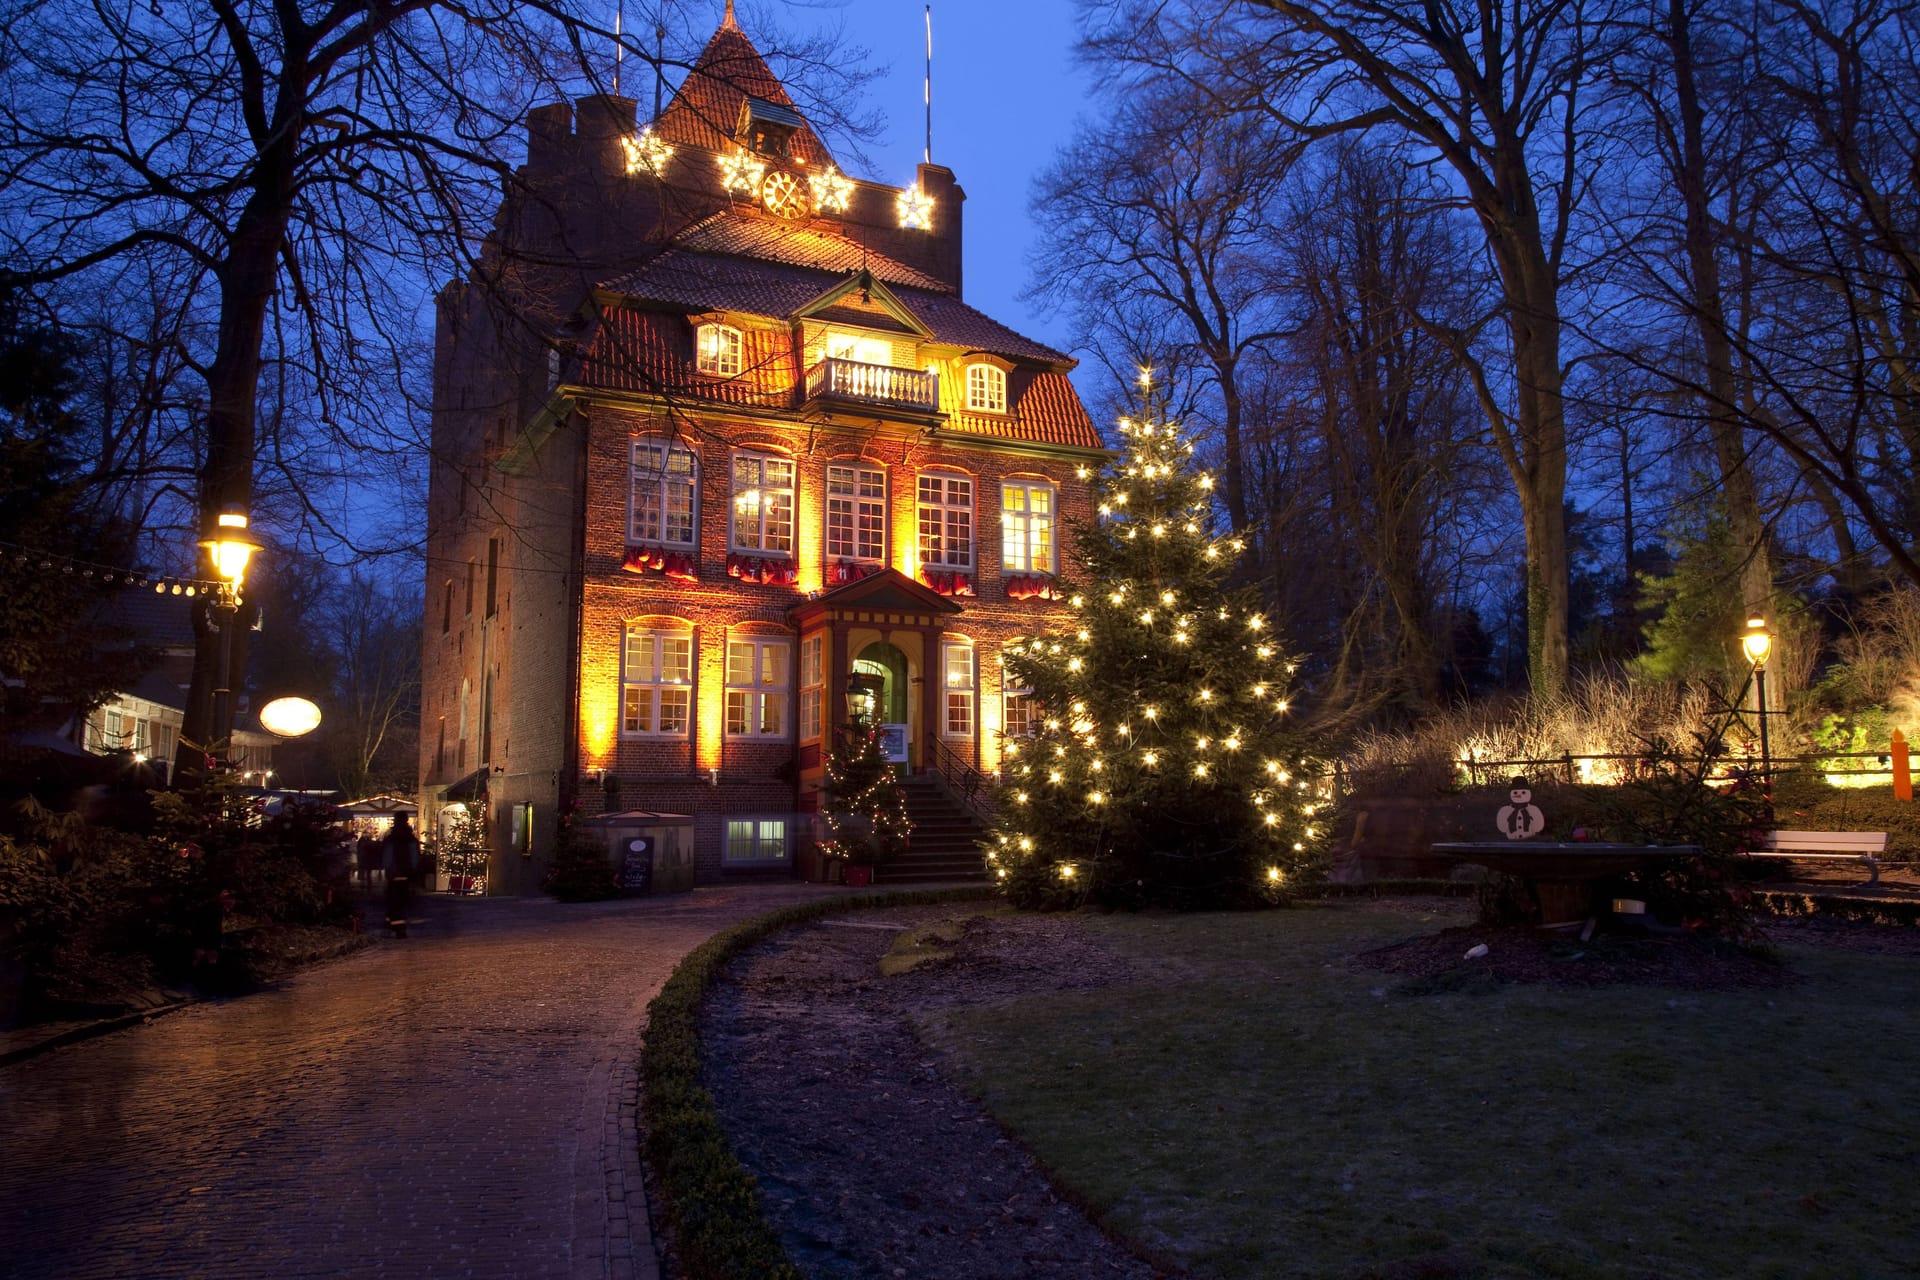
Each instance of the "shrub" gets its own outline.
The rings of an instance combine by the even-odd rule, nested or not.
[[[578,829],[575,811],[569,811],[560,818],[554,858],[543,882],[543,890],[564,903],[604,900],[619,896],[621,890],[618,877],[604,842],[596,840]]]

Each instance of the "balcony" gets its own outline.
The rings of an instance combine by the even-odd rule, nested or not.
[[[938,376],[935,372],[866,363],[837,357],[823,359],[807,372],[804,398],[808,407],[823,400],[902,410],[918,415],[937,415],[939,411]]]

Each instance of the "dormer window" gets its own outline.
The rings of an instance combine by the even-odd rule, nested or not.
[[[789,155],[791,138],[806,123],[794,108],[749,95],[744,99],[736,125],[736,138],[756,154],[780,157]]]
[[[1006,372],[996,366],[982,363],[973,363],[966,366],[966,408],[970,411],[1005,413],[1007,406]]]
[[[697,369],[700,373],[728,377],[738,376],[742,370],[742,334],[737,328],[716,324],[703,324],[696,328]]]

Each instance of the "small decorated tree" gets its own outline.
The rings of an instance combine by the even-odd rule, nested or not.
[[[1317,844],[1315,773],[1305,735],[1294,727],[1289,683],[1295,666],[1253,592],[1228,588],[1228,573],[1245,544],[1233,534],[1216,535],[1211,478],[1196,469],[1192,445],[1149,399],[1149,417],[1120,422],[1126,453],[1092,479],[1100,518],[1075,530],[1086,584],[1068,592],[1075,618],[1065,630],[1026,638],[1007,647],[1008,686],[1032,689],[1035,731],[1006,745],[988,854],[998,880],[1015,905],[1054,908],[1089,901],[1108,906],[1221,907],[1277,901]]]
[[[827,856],[842,858],[854,866],[874,866],[889,860],[906,849],[911,829],[905,794],[884,751],[879,727],[859,718],[839,728],[834,748],[827,758],[822,813],[829,834],[821,849]]]

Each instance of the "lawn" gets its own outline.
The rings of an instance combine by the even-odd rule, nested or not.
[[[1770,1277],[1914,1275],[1920,1242],[1912,1195],[1920,1181],[1920,1126],[1912,1093],[1920,1075],[1920,959],[1797,947],[1784,953],[1799,981],[1765,991],[1420,984],[1345,966],[1347,955],[1458,920],[1344,904],[1258,914],[1087,918],[1085,925],[1139,963],[1142,981],[930,1016],[924,1029],[966,1085],[1113,1229],[1197,1271],[1229,1277],[1342,1276]]]

